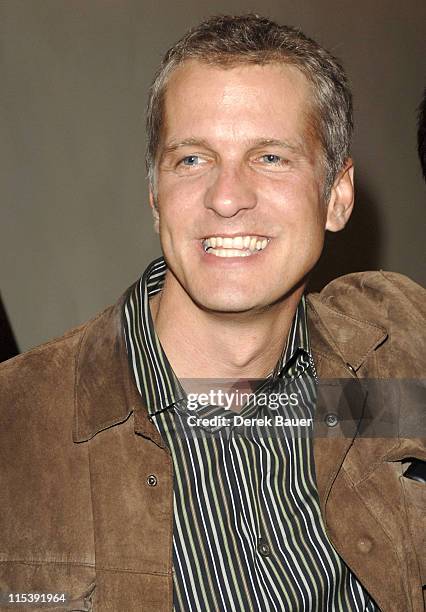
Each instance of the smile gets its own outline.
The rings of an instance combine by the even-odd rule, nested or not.
[[[257,253],[265,249],[269,242],[268,239],[260,236],[242,235],[230,238],[232,237],[225,237],[217,236],[205,238],[202,242],[203,248],[205,252],[220,257],[246,257]]]

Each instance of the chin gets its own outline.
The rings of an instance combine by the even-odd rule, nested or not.
[[[203,310],[214,313],[231,314],[242,314],[256,311],[261,312],[270,305],[269,299],[262,300],[260,295],[254,293],[252,288],[249,294],[239,294],[235,292],[226,294],[224,288],[220,294],[203,294],[196,292],[191,295],[192,300]]]
[[[194,303],[204,310],[219,313],[236,313],[245,312],[252,309],[254,305],[254,299],[247,296],[236,295],[222,289],[220,293],[212,293],[210,288],[209,292],[189,291],[189,294]]]

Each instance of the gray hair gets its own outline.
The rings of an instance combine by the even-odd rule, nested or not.
[[[311,123],[322,147],[325,176],[323,194],[327,199],[334,181],[350,154],[350,146],[353,128],[352,96],[346,75],[338,60],[316,42],[306,36],[296,28],[279,24],[255,14],[235,16],[226,15],[210,17],[186,33],[165,55],[150,87],[146,120],[147,142],[146,164],[150,186],[154,193],[156,184],[155,169],[163,119],[165,91],[171,73],[185,61],[192,59],[211,65],[231,68],[239,64],[250,64],[261,65],[273,63],[281,63],[297,67],[311,83],[313,107]]]

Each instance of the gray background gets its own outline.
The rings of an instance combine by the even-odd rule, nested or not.
[[[162,53],[192,25],[211,13],[257,11],[282,23],[299,26],[342,59],[353,85],[356,114],[356,132],[353,150],[357,176],[356,210],[346,231],[332,236],[311,286],[316,289],[330,278],[350,271],[381,268],[402,272],[426,285],[424,257],[426,191],[416,155],[416,112],[425,82],[426,32],[426,4],[421,1],[305,1],[266,0],[262,2],[230,0],[207,3],[191,0],[168,2],[164,0],[0,0],[0,106],[1,240],[0,289],[21,350],[34,346],[89,318],[116,298],[141,274],[148,261],[160,254],[158,240],[153,232],[145,185],[143,116],[147,89]]]

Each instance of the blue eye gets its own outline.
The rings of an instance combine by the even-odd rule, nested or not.
[[[184,158],[183,157],[182,163],[187,166],[193,166],[198,164],[199,158],[199,157],[195,155],[191,155]]]
[[[277,155],[271,154],[265,154],[267,155],[263,155],[262,158],[264,160],[269,164],[276,164],[280,162],[281,162],[281,157]]]

